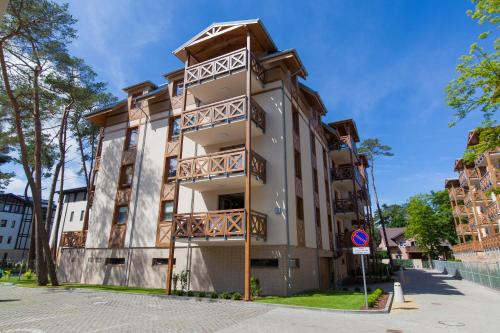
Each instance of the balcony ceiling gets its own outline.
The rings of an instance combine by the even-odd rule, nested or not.
[[[245,177],[244,173],[237,173],[239,174],[223,175],[217,176],[210,179],[208,178],[203,178],[192,180],[185,180],[181,181],[180,185],[198,191],[202,192],[209,191],[232,190],[245,190]],[[257,180],[256,176],[252,176],[251,186],[263,186],[265,183],[261,180]]]
[[[277,49],[274,43],[260,19],[229,22],[215,23],[209,26],[173,52],[181,61],[186,62],[188,52],[199,62],[207,60],[228,52],[241,48],[246,47],[246,39],[247,27],[252,35],[252,52],[259,53],[266,53],[275,52]]]
[[[245,138],[246,130],[246,122],[243,118],[242,120],[238,120],[228,123],[222,123],[215,126],[209,126],[195,130],[185,131],[184,136],[195,142],[203,146],[219,145],[220,144],[240,141]],[[252,122],[252,137],[262,135],[263,131]]]

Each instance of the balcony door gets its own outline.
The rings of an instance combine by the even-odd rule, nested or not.
[[[220,210],[224,210],[243,209],[244,207],[244,193],[233,193],[235,194],[231,194],[219,195],[219,205],[218,209]]]

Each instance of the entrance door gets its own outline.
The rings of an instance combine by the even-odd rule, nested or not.
[[[221,210],[225,210],[240,209],[244,208],[244,193],[233,193],[235,194],[230,194],[220,195],[219,198],[219,205],[218,209]]]
[[[330,270],[330,258],[321,257],[319,258],[320,282],[320,289],[328,289],[331,287]]]

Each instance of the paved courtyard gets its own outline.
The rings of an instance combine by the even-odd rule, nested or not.
[[[465,281],[458,281],[440,274],[414,270],[405,273],[405,293],[410,302],[402,309],[396,309],[390,314],[353,314],[297,309],[271,307],[259,304],[239,302],[204,302],[161,297],[80,290],[73,291],[37,289],[0,285],[0,332],[212,332],[216,331],[261,332],[380,332],[498,332],[500,305],[500,293]]]

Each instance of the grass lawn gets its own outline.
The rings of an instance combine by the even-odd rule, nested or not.
[[[165,294],[165,289],[159,289],[139,288],[120,286],[96,285],[82,284],[78,284],[64,283],[59,286],[54,287],[50,285],[46,286],[49,288],[69,288],[90,289],[94,290],[115,291],[136,293],[147,294],[160,295]],[[0,282],[7,282],[26,287],[38,287],[36,284],[36,279],[34,278],[30,280],[24,278],[18,279],[18,277],[11,277],[8,279],[4,278],[0,279]]]
[[[362,292],[346,291],[311,291],[313,292],[287,297],[270,296],[261,298],[255,300],[256,302],[288,305],[292,305],[308,307],[353,310],[359,310],[364,304],[364,295]]]

